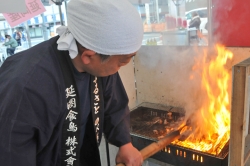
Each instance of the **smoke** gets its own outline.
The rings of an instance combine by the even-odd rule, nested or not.
[[[206,65],[217,56],[217,52],[214,47],[142,47],[135,58],[136,78],[138,95],[138,99],[139,103],[144,102],[159,103],[165,105],[176,107],[183,107],[186,111],[186,117],[192,117],[198,116],[197,112],[208,98],[208,95],[202,83],[202,73],[205,66]],[[213,89],[218,88],[213,81],[208,82]]]

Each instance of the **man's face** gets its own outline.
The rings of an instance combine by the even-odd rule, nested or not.
[[[84,71],[85,71],[95,76],[97,76],[102,77],[111,75],[117,72],[120,68],[121,67],[127,65],[135,54],[134,52],[133,54],[125,55],[115,55],[111,56],[107,59],[105,61],[101,61],[100,55],[96,54],[91,58],[91,62],[89,64],[85,65],[84,66]]]

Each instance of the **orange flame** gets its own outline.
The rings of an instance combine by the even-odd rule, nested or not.
[[[229,94],[228,92],[230,87],[229,86],[231,82],[231,74],[225,66],[228,59],[232,59],[233,55],[232,53],[226,50],[223,46],[217,45],[216,47],[219,54],[208,63],[208,58],[212,58],[204,55],[202,60],[197,62],[193,67],[193,70],[201,70],[201,91],[202,96],[200,96],[202,103],[199,110],[191,117],[191,122],[195,118],[195,123],[190,126],[186,127],[186,130],[182,133],[188,137],[183,141],[175,141],[174,144],[204,152],[206,152],[214,155],[219,154],[222,149],[229,140],[230,136],[230,105]],[[189,77],[193,79],[194,75]]]

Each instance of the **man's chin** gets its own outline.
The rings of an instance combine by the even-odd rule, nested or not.
[[[102,74],[98,73],[89,73],[92,75],[98,77],[106,77],[114,74],[116,73],[109,73],[111,74],[105,73],[100,73]]]
[[[113,74],[108,75],[103,74],[99,75],[95,75],[93,76],[100,77],[106,77],[111,75]]]
[[[107,72],[104,71],[100,72],[91,70],[91,71],[84,70],[86,71],[86,72],[94,76],[99,77],[106,77],[114,74],[118,72],[119,71],[105,71]]]
[[[88,72],[90,74],[97,77],[106,77],[110,75],[107,74],[102,74],[98,73]]]

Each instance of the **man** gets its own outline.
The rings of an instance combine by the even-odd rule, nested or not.
[[[12,36],[8,35],[5,35],[5,38],[9,40],[2,45],[6,46],[10,46],[11,47],[6,49],[7,55],[11,56],[12,55],[14,54],[15,50],[18,45],[17,41],[14,39],[10,37]]]
[[[0,164],[6,166],[76,166],[101,166],[98,148],[103,132],[108,142],[120,148],[116,158],[116,163],[123,163],[128,166],[138,166],[142,164],[142,157],[138,150],[132,146],[129,131],[129,119],[128,98],[125,91],[118,73],[119,68],[127,64],[140,48],[143,35],[143,29],[140,17],[135,8],[126,0],[71,0],[68,4],[68,27],[60,27],[57,32],[60,35],[8,58],[3,64],[0,69]]]
[[[197,12],[193,12],[192,14],[192,18],[189,24],[189,28],[193,28],[194,27],[198,30],[200,30],[200,26],[201,22],[200,18]]]
[[[193,30],[189,30],[189,40],[194,39],[199,43],[201,38],[202,38],[202,35],[200,31],[200,27],[201,21],[199,16],[197,12],[195,11],[196,12],[192,12],[192,18],[189,24],[189,28],[194,28]]]
[[[14,31],[13,38],[17,41],[18,45],[19,46],[23,45],[21,44],[22,34],[18,29],[17,29],[15,33]]]

